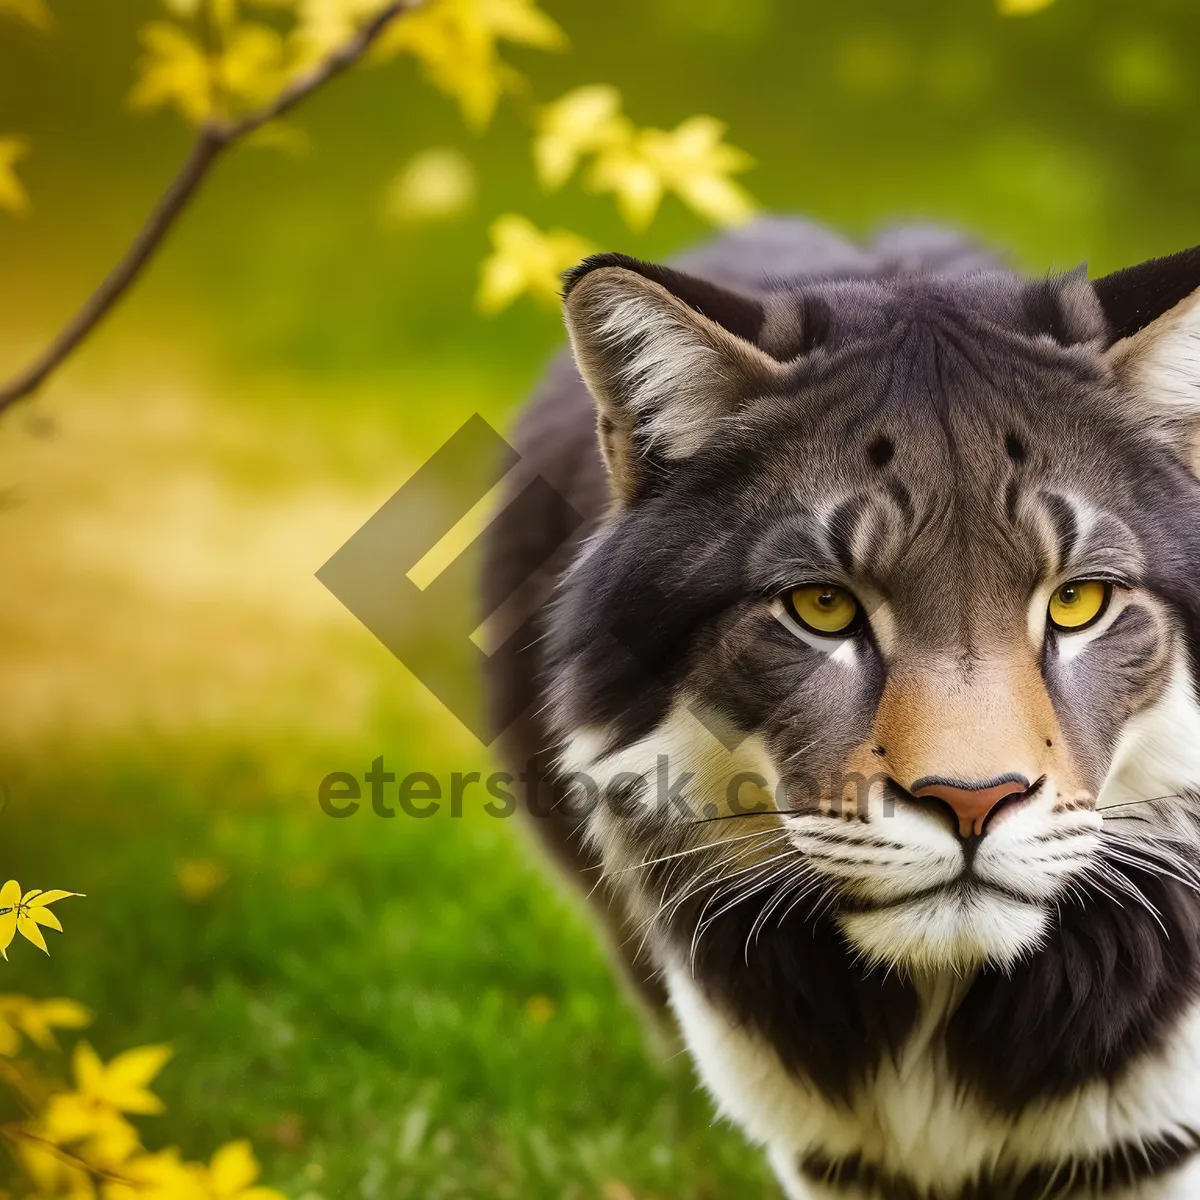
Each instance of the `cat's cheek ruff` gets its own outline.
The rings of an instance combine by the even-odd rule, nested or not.
[[[952,890],[963,869],[962,851],[955,836],[937,817],[910,803],[891,804],[881,787],[869,790],[864,820],[797,814],[755,822],[722,819],[740,811],[783,807],[778,775],[761,737],[747,738],[730,751],[709,730],[686,700],[679,700],[659,728],[633,744],[608,751],[602,730],[581,731],[568,741],[559,769],[587,779],[594,798],[588,824],[588,838],[601,855],[610,884],[621,889],[644,920],[653,923],[669,897],[643,888],[650,878],[643,866],[668,854],[678,867],[667,885],[684,892],[693,867],[698,871],[703,861],[686,850],[705,841],[712,845],[774,825],[779,834],[757,845],[731,841],[726,857],[748,868],[767,854],[794,852],[823,894],[843,901],[838,926],[851,951],[883,969],[971,971],[988,962],[1005,969],[1043,944],[1051,907],[1093,858],[1099,819],[1087,809],[1061,811],[1053,780],[1033,801],[1002,821],[977,854],[977,872],[987,887]],[[681,940],[691,940],[695,931],[682,930]],[[940,886],[950,891],[920,896]],[[730,781],[743,781],[731,794]]]
[[[1195,680],[1184,655],[1177,654],[1165,687],[1157,700],[1127,722],[1118,742],[1110,767],[1099,794],[1097,808],[1102,813],[1108,810],[1121,811],[1124,806],[1159,797],[1175,797],[1200,791],[1200,762],[1196,756],[1200,745],[1200,703]]]

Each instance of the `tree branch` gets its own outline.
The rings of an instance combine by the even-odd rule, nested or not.
[[[113,1183],[129,1188],[134,1188],[138,1186],[136,1182],[89,1163],[70,1151],[14,1122],[10,1122],[0,1125],[0,1135],[15,1143],[23,1141],[35,1145],[44,1152],[84,1173],[94,1180]]]
[[[345,42],[308,71],[296,78],[271,102],[232,121],[210,121],[202,126],[187,158],[121,259],[70,321],[27,368],[0,387],[0,414],[21,399],[31,396],[68,357],[90,335],[143,272],[223,152],[263,126],[287,114],[324,85],[360,61],[380,35],[395,20],[422,0],[392,0]]]

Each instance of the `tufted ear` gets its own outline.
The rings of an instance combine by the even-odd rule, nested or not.
[[[753,344],[765,321],[762,302],[674,270],[614,254],[594,255],[566,275],[563,309],[576,360],[597,406],[599,435],[617,503],[628,505],[651,493],[671,465],[694,455],[715,430],[719,422],[746,400],[771,392],[785,375],[785,366]]]
[[[1124,383],[1147,422],[1156,425],[1196,463],[1197,436],[1200,432],[1200,246],[1191,250],[1131,267],[1094,281],[1093,285],[1108,323],[1110,334],[1109,362],[1119,379]]]

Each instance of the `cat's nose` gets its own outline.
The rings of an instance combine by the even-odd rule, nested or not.
[[[1031,791],[1030,781],[1023,775],[1012,774],[1000,777],[975,781],[964,781],[935,776],[927,776],[918,780],[909,790],[914,797],[939,800],[948,805],[958,819],[958,835],[964,839],[977,835],[982,835],[987,818],[1002,802],[1023,797]]]

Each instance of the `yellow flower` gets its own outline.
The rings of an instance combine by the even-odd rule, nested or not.
[[[204,1195],[212,1200],[287,1200],[279,1192],[269,1188],[254,1185],[261,1171],[261,1167],[255,1158],[249,1141],[243,1139],[230,1142],[218,1149],[213,1156],[206,1172],[198,1173],[204,1187]]]
[[[202,1176],[205,1169],[198,1164],[184,1163],[177,1148],[171,1148],[155,1153],[145,1153],[131,1157],[115,1173],[125,1182],[107,1181],[102,1188],[102,1200],[209,1200],[210,1193],[205,1189]]]
[[[658,166],[645,154],[644,130],[628,143],[618,143],[605,150],[597,157],[588,176],[588,186],[594,191],[610,191],[615,193],[617,206],[622,218],[631,229],[640,230],[647,228],[660,205],[664,190],[664,182]]]
[[[19,215],[28,212],[30,205],[28,196],[15,171],[15,164],[28,155],[28,145],[24,140],[12,137],[0,137],[0,208]]]
[[[23,894],[17,881],[9,879],[0,890],[0,955],[7,959],[7,949],[17,932],[48,954],[48,948],[39,927],[43,925],[61,932],[63,926],[47,906],[61,899],[82,894],[66,891],[33,889]]]
[[[162,1102],[146,1088],[163,1068],[172,1055],[171,1047],[162,1044],[139,1047],[119,1054],[106,1065],[87,1042],[80,1042],[76,1047],[73,1059],[73,1070],[79,1094],[110,1106],[118,1111],[133,1114],[157,1114],[165,1110]]]
[[[297,22],[292,34],[293,46],[297,53],[298,64],[302,67],[310,65],[342,44],[354,34],[364,21],[378,11],[387,0],[295,0]]]
[[[58,1049],[52,1032],[53,1028],[82,1028],[90,1022],[91,1016],[86,1008],[70,999],[55,999],[40,1001],[22,995],[0,995],[0,1056],[11,1056],[19,1050],[21,1033],[41,1049],[50,1050]]]
[[[38,1125],[41,1135],[59,1144],[88,1141],[90,1153],[108,1160],[118,1158],[122,1149],[129,1154],[137,1145],[136,1133],[121,1114],[155,1114],[164,1111],[163,1103],[146,1087],[170,1058],[171,1052],[168,1046],[154,1045],[137,1048],[118,1055],[106,1065],[87,1042],[76,1044],[72,1065],[76,1090],[52,1096]]]
[[[128,97],[128,104],[135,109],[148,110],[174,103],[187,119],[197,124],[201,123],[213,112],[212,73],[207,55],[196,42],[176,26],[163,22],[150,22],[143,26],[139,34],[144,50],[138,64],[139,77]]]
[[[273,97],[286,82],[284,41],[276,31],[267,26],[255,23],[243,23],[232,30],[228,36],[225,49],[216,62],[216,75],[219,91],[224,97],[252,105],[263,103]]]
[[[537,118],[538,132],[532,145],[539,181],[549,190],[556,190],[571,176],[583,156],[607,147],[628,142],[633,132],[631,124],[620,112],[621,93],[612,85],[598,84],[576,88],[540,110]]]
[[[176,864],[175,871],[176,882],[180,893],[184,900],[190,903],[198,903],[210,897],[228,881],[228,870],[218,862],[206,859],[182,860]]]
[[[384,198],[384,215],[389,221],[400,223],[441,220],[458,215],[473,202],[476,187],[474,169],[470,161],[458,150],[446,147],[429,149],[414,156],[392,181]]]
[[[997,7],[1000,14],[1004,16],[1021,16],[1035,14],[1044,10],[1050,6],[1055,0],[997,0]]]
[[[475,302],[482,311],[491,314],[501,311],[526,291],[552,305],[556,304],[561,290],[561,273],[594,251],[595,247],[580,236],[559,228],[544,234],[523,216],[509,213],[498,217],[489,228],[493,251],[481,266],[481,279]]]
[[[53,17],[50,11],[42,0],[0,0],[0,13],[8,12],[24,20],[35,27],[44,30],[50,29],[54,25]]]
[[[535,995],[526,1000],[525,1011],[530,1020],[539,1025],[545,1024],[554,1017],[557,1009],[553,1000],[543,995]]]
[[[615,192],[622,216],[633,229],[644,229],[652,219],[666,190],[672,190],[699,214],[721,226],[746,222],[755,212],[754,202],[744,190],[727,176],[748,169],[754,162],[746,153],[723,142],[726,125],[709,116],[696,116],[682,122],[673,132],[644,128],[628,145],[619,143],[599,153],[588,181],[594,190]]]
[[[230,27],[237,17],[237,0],[164,0],[165,6],[176,16],[190,18],[197,17],[205,7],[221,28]]]
[[[52,1149],[32,1140],[24,1139],[18,1136],[15,1140],[15,1149],[22,1168],[35,1188],[34,1197],[58,1200],[95,1200],[96,1196],[91,1174],[81,1166],[76,1166],[66,1161]]]
[[[500,60],[496,44],[501,40],[548,50],[565,49],[568,40],[558,25],[536,7],[534,0],[427,0],[420,7],[397,20],[379,39],[375,54],[384,56],[398,52],[411,54],[419,60],[432,84],[457,99],[464,118],[473,128],[484,128],[490,121],[501,92],[518,88],[524,77]]]
[[[127,99],[134,109],[149,110],[173,103],[187,119],[198,125],[231,103],[260,104],[275,95],[287,79],[283,38],[273,29],[256,23],[229,24],[224,33],[222,53],[210,56],[195,40],[177,26],[163,22],[149,22],[140,32],[144,52],[138,63],[139,76]]]

